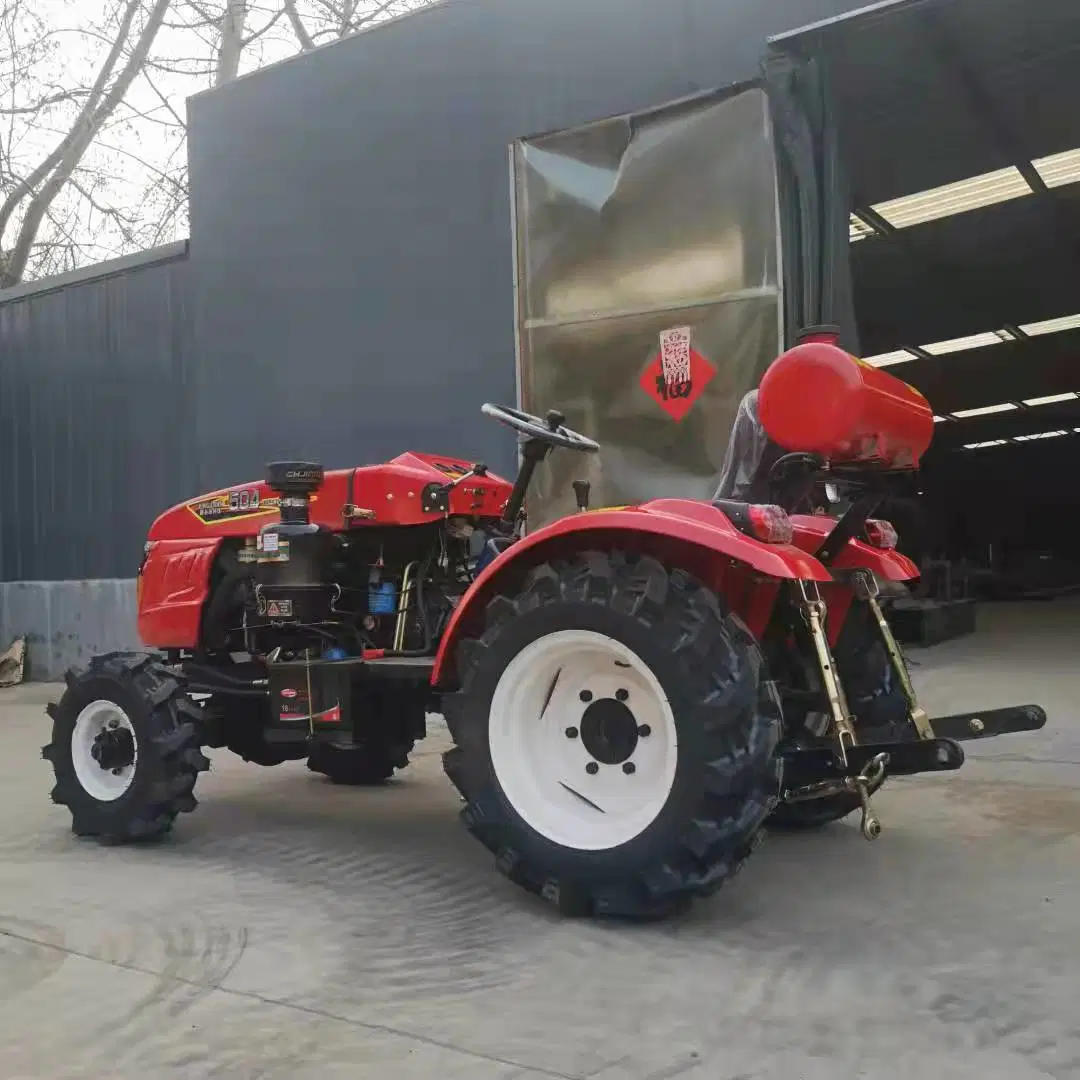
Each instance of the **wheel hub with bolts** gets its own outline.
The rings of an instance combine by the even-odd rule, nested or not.
[[[95,737],[90,752],[93,758],[103,770],[107,770],[118,776],[123,769],[133,765],[135,758],[135,741],[132,732],[126,728],[120,727],[118,721],[112,720],[108,729],[99,732]]]
[[[613,697],[594,699],[592,691],[584,690],[579,693],[579,700],[587,705],[581,718],[580,727],[568,727],[565,733],[568,739],[576,739],[580,736],[585,750],[591,759],[586,766],[586,773],[596,775],[602,765],[621,766],[624,775],[632,775],[637,771],[632,759],[640,739],[651,736],[651,727],[647,724],[640,724],[629,705],[630,693],[626,688],[619,687]]]
[[[138,746],[132,722],[121,706],[115,702],[100,698],[85,706],[80,712],[75,722],[71,737],[71,758],[78,782],[87,793],[100,802],[111,802],[125,794],[133,782],[138,758]]]
[[[677,746],[673,716],[662,687],[647,665],[636,654],[616,640],[592,631],[563,629],[532,642],[507,665],[492,699],[489,739],[494,767],[506,797],[539,834],[577,849],[602,850],[630,841],[652,823],[666,802],[674,780]]]

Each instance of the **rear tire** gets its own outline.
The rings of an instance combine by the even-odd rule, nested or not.
[[[397,769],[404,769],[408,764],[408,758],[414,744],[410,739],[407,743],[378,743],[357,748],[344,748],[327,744],[317,744],[312,748],[307,764],[308,770],[325,776],[334,784],[349,786],[374,786],[388,781]]]
[[[208,730],[216,736],[213,746],[222,746],[246,762],[263,767],[274,767],[286,761],[300,759],[307,755],[307,743],[277,745],[267,742],[265,734],[271,716],[268,698],[220,694],[212,696],[204,707]]]
[[[907,698],[897,677],[869,606],[865,601],[856,599],[852,605],[834,651],[836,670],[848,700],[858,740],[864,744],[916,741],[919,736],[909,716]],[[794,831],[816,829],[844,818],[861,809],[861,801],[854,792],[844,792],[824,799],[778,805],[767,823],[773,828]]]
[[[193,791],[198,774],[210,768],[201,748],[204,743],[201,709],[189,699],[179,679],[157,657],[148,654],[116,653],[94,658],[88,668],[66,673],[67,688],[60,701],[46,707],[53,724],[51,743],[42,748],[42,756],[52,764],[56,781],[51,799],[70,810],[73,833],[115,843],[153,839],[169,833],[178,814],[193,811],[197,804]]]
[[[565,562],[535,568],[517,594],[496,596],[488,606],[483,636],[463,643],[457,660],[461,690],[444,698],[444,713],[455,747],[444,755],[444,769],[467,803],[461,818],[470,832],[496,856],[496,867],[515,884],[552,902],[564,915],[661,917],[686,908],[695,897],[711,894],[740,869],[761,835],[760,828],[779,794],[781,764],[774,752],[782,729],[779,703],[757,642],[714,594],[681,570],[669,572],[655,558],[591,552]]]
[[[368,686],[365,693],[353,703],[351,742],[315,741],[310,750],[307,769],[325,776],[333,783],[348,786],[369,786],[382,784],[392,778],[396,771],[407,767],[415,741],[425,735],[427,688],[408,688],[383,684]]]

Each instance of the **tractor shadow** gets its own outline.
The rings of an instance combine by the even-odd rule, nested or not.
[[[995,918],[1002,875],[1015,875],[1016,858],[1040,859],[1040,851],[1075,833],[1080,817],[1080,794],[1031,785],[1002,785],[971,777],[893,782],[874,801],[886,830],[873,844],[861,838],[858,815],[815,831],[771,833],[738,877],[683,916],[659,923],[567,922],[540,900],[517,889],[498,874],[488,853],[467,834],[457,819],[462,804],[440,767],[438,737],[420,746],[409,768],[386,784],[370,788],[340,787],[307,770],[302,761],[262,770],[220,753],[200,787],[198,812],[180,818],[174,833],[151,857],[173,866],[228,866],[231,873],[291,887],[316,887],[333,904],[390,913],[403,905],[446,930],[479,920],[540,943],[554,934],[583,944],[607,942],[632,951],[692,953],[753,944],[754,948],[790,949],[832,962],[851,949],[852,940],[909,947],[937,942],[946,925],[957,935],[981,917]],[[1038,891],[1038,870],[1029,886]]]
[[[278,879],[299,859],[322,863],[321,886],[350,892],[361,877],[368,888],[407,872],[457,892],[464,886],[474,904],[483,895],[500,910],[519,909],[544,926],[566,925],[546,904],[513,888],[495,872],[489,854],[467,835],[456,818],[462,804],[430,753],[394,780],[375,788],[340,788],[295,762],[266,771],[228,764],[201,786],[199,812],[180,820],[172,840],[157,850],[165,860],[229,860],[236,868]],[[714,897],[695,905],[689,913],[664,923],[604,922],[595,926],[618,926],[643,939],[695,941],[705,935],[751,932],[757,927],[786,928],[784,934],[805,934],[814,924],[842,919],[852,928],[872,926],[887,911],[902,921],[931,895],[950,894],[949,903],[965,904],[964,890],[987,888],[971,865],[970,844],[976,838],[1007,843],[1017,821],[989,822],[984,812],[948,791],[898,785],[877,800],[887,831],[871,844],[859,834],[857,817],[810,832],[772,832],[739,876]]]

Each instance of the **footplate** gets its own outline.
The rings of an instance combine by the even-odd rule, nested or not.
[[[1001,735],[1041,730],[1045,725],[1048,717],[1042,706],[1026,705],[933,718],[932,723],[934,732],[943,738],[960,741],[990,738]]]

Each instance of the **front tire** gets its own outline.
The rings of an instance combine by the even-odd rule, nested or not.
[[[204,742],[201,709],[191,701],[177,677],[157,658],[148,654],[116,653],[94,658],[88,668],[66,674],[67,687],[59,702],[46,707],[53,724],[51,743],[42,748],[42,756],[52,764],[56,783],[51,794],[54,802],[69,808],[73,833],[115,843],[152,839],[169,833],[178,814],[193,811],[197,804],[193,791],[198,774],[210,766],[201,749]]]
[[[489,604],[484,635],[463,644],[458,661],[461,690],[444,698],[444,715],[456,746],[444,756],[444,769],[467,803],[461,815],[466,826],[496,857],[496,865],[512,882],[553,902],[566,915],[666,916],[715,891],[744,864],[779,793],[780,764],[774,753],[782,726],[779,704],[757,643],[714,593],[682,571],[669,572],[655,559],[594,552],[534,569],[518,593],[498,596]]]

